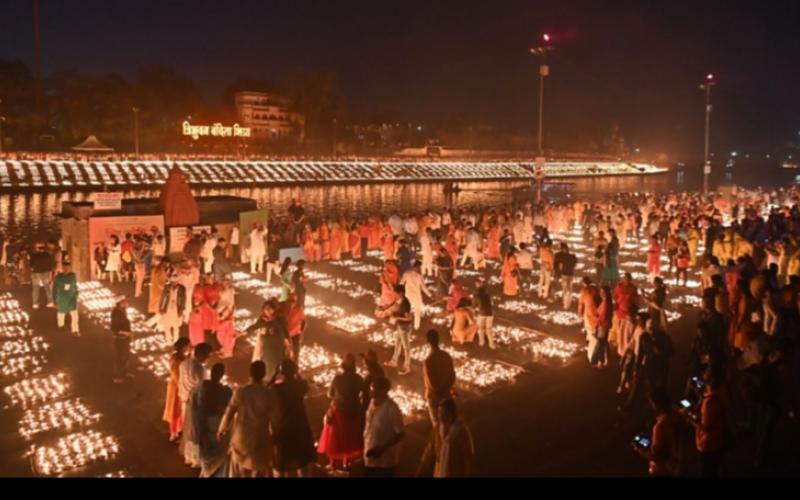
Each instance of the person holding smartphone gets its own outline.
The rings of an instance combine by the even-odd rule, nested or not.
[[[660,389],[653,392],[650,397],[650,403],[656,414],[656,420],[652,429],[650,447],[645,447],[639,442],[634,443],[634,450],[649,462],[649,474],[654,477],[676,477],[679,472],[679,455],[678,451],[680,419],[676,413],[671,409],[668,396],[665,390]]]

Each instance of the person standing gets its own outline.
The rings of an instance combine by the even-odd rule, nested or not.
[[[310,477],[310,466],[316,459],[314,440],[305,407],[305,397],[309,390],[309,384],[298,375],[297,366],[291,359],[284,359],[281,365],[280,372],[281,376],[270,389],[275,393],[276,411],[272,422],[275,448],[275,469],[279,476],[285,477],[294,473],[299,477]]]
[[[714,370],[708,370],[704,376],[705,390],[700,403],[699,412],[695,415],[689,415],[689,422],[695,427],[695,443],[699,458],[700,476],[705,477],[719,477],[722,469],[725,447],[730,444],[726,442],[726,409],[721,397],[722,375]]]
[[[193,468],[201,468],[200,460],[199,437],[196,433],[193,408],[191,402],[195,392],[205,379],[205,370],[204,366],[212,351],[212,347],[205,343],[201,343],[194,347],[193,356],[189,357],[182,362],[179,367],[178,395],[181,402],[184,421],[183,426],[183,453],[186,464]]]
[[[223,276],[222,287],[219,300],[216,307],[218,320],[217,324],[216,337],[217,341],[220,346],[219,355],[221,359],[229,359],[233,357],[236,341],[235,320],[235,294],[230,275]]]
[[[575,255],[569,252],[568,244],[562,243],[560,247],[560,251],[554,256],[554,267],[555,277],[561,284],[563,310],[569,310],[572,303],[572,288],[574,271],[577,263],[577,259]]]
[[[219,238],[212,252],[213,268],[213,272],[218,283],[221,283],[226,275],[230,275],[233,270],[227,255],[226,244],[226,240],[223,238]]]
[[[540,253],[540,271],[538,291],[538,297],[541,299],[549,299],[551,290],[551,283],[554,266],[554,255],[552,249],[552,245],[550,241],[544,241],[541,246]]]
[[[253,274],[262,272],[264,258],[266,251],[264,241],[267,231],[262,224],[255,225],[249,235],[250,272]]]
[[[230,243],[227,249],[228,253],[228,257],[230,261],[235,262],[240,262],[239,244],[240,246],[240,230],[238,225],[234,225],[231,230],[229,236],[229,241]]]
[[[298,305],[303,309],[305,305],[306,291],[306,277],[304,272],[305,260],[300,259],[296,264],[296,268],[291,279],[291,289],[295,294]]]
[[[474,445],[470,430],[459,416],[456,404],[452,399],[447,399],[439,407],[439,424],[433,428],[430,439],[417,472],[417,477],[432,475],[435,478],[470,477],[474,468]]]
[[[411,361],[410,352],[410,336],[412,324],[411,305],[407,296],[403,296],[398,307],[392,314],[389,322],[395,326],[395,347],[393,356],[391,361],[387,362],[386,365],[392,367],[397,367],[400,359],[401,354],[404,358],[403,367],[398,374],[403,375],[410,373],[410,365]],[[399,286],[397,290],[398,294],[403,294],[403,287]]]
[[[484,279],[480,278],[476,282],[477,292],[473,300],[474,302],[473,306],[477,312],[477,330],[479,341],[479,345],[484,346],[487,342],[490,350],[495,350],[496,348],[492,327],[493,327],[493,309],[492,298],[489,293],[488,288]]]
[[[438,331],[432,329],[427,332],[426,337],[430,351],[423,364],[423,376],[425,388],[425,396],[428,403],[429,414],[432,424],[435,428],[438,423],[439,407],[442,403],[455,395],[456,374],[454,368],[452,357],[440,348]]]
[[[184,286],[180,284],[177,275],[173,275],[165,286],[162,292],[159,304],[159,326],[164,333],[168,343],[173,343],[177,341],[180,335],[180,327],[184,322],[186,306],[186,290]]]
[[[422,272],[423,276],[435,276],[434,257],[434,249],[433,245],[434,239],[431,228],[427,228],[420,237],[420,243],[422,258]]]
[[[304,307],[299,304],[295,293],[290,293],[288,301],[281,303],[281,307],[280,314],[286,325],[287,334],[291,343],[291,359],[297,364],[299,364],[300,355],[300,351],[302,347],[303,334],[306,328],[306,320]]]
[[[399,462],[400,443],[405,436],[403,416],[396,402],[388,395],[391,385],[390,381],[385,378],[378,378],[372,384],[372,399],[366,415],[366,423],[364,432],[365,454],[365,476],[370,477],[393,477]]]
[[[119,239],[116,235],[112,235],[107,250],[107,255],[105,267],[105,270],[108,274],[109,282],[114,284],[115,276],[117,281],[121,282],[123,273],[121,254],[121,247]]]
[[[292,289],[292,280],[291,259],[290,257],[286,257],[283,262],[280,269],[279,276],[281,287],[281,292],[280,301],[286,301],[290,292]]]
[[[177,442],[180,436],[183,425],[183,417],[181,401],[178,395],[180,375],[180,365],[189,356],[190,342],[186,337],[177,339],[173,344],[174,350],[170,357],[169,366],[169,375],[165,402],[165,406],[162,418],[169,426],[170,436],[170,442]]]
[[[247,333],[256,334],[256,343],[253,353],[252,361],[262,361],[266,367],[266,374],[271,381],[290,347],[286,334],[286,327],[283,319],[278,316],[278,305],[274,300],[265,302],[262,308],[262,313],[258,320],[247,329]]]
[[[679,449],[681,421],[676,413],[671,409],[666,391],[662,389],[653,392],[650,396],[650,403],[656,414],[656,420],[651,433],[651,444],[649,448],[643,448],[634,444],[634,450],[649,461],[649,474],[653,477],[674,477],[678,475],[679,463]]]
[[[275,392],[263,383],[267,369],[262,361],[254,361],[250,367],[250,384],[237,389],[224,414],[218,430],[218,439],[223,440],[230,434],[231,477],[272,477],[273,438],[270,425],[275,415],[277,405]]]
[[[614,308],[612,293],[608,286],[605,286],[600,289],[600,303],[596,311],[596,317],[597,319],[595,333],[596,342],[592,354],[590,361],[591,365],[601,368],[608,366],[608,354],[609,350],[608,341],[610,331],[613,320]]]
[[[502,266],[500,278],[503,284],[503,295],[506,297],[513,297],[517,296],[519,287],[519,281],[520,273],[515,253],[513,250],[508,252]]]
[[[324,418],[324,424],[317,451],[327,456],[329,460],[329,469],[336,469],[340,464],[343,469],[347,469],[350,462],[363,456],[364,444],[363,438],[366,410],[363,406],[360,398],[365,381],[356,373],[355,357],[348,353],[341,365],[341,372],[335,376],[329,390],[328,395],[331,402]]]
[[[153,256],[157,259],[163,260],[166,256],[166,245],[163,234],[158,233],[154,237],[152,245]]]
[[[520,274],[519,283],[524,294],[527,294],[532,288],[533,257],[533,253],[528,248],[528,244],[524,242],[519,244],[519,250],[516,254]]]
[[[413,311],[414,319],[414,330],[420,330],[423,308],[423,293],[430,298],[432,298],[432,294],[425,283],[421,273],[421,262],[416,261],[411,269],[402,274],[400,285],[404,286],[405,295]]]
[[[128,364],[130,356],[130,345],[133,335],[129,318],[127,316],[127,297],[121,296],[117,298],[115,307],[112,311],[111,316],[111,331],[113,335],[113,361],[114,383],[123,383],[126,377],[133,377],[128,372]]]
[[[70,332],[74,336],[80,336],[79,327],[78,302],[78,292],[76,275],[71,270],[70,262],[64,262],[62,265],[62,271],[53,279],[53,294],[57,307],[57,322],[59,330],[64,328],[66,315],[70,314],[71,326]]]
[[[148,314],[159,315],[160,303],[164,289],[166,285],[169,273],[170,267],[169,261],[162,257],[156,257],[157,261],[157,265],[151,271],[148,301]],[[157,318],[151,321],[157,322]]]
[[[53,274],[55,267],[55,262],[51,253],[46,250],[46,245],[42,242],[37,242],[33,251],[30,256],[30,261],[32,288],[33,309],[39,309],[39,301],[40,289],[44,287],[47,298],[47,307],[54,307],[52,286]]]
[[[218,440],[218,429],[222,416],[232,397],[232,391],[227,385],[223,385],[221,381],[225,374],[225,365],[220,362],[211,367],[210,380],[204,380],[193,394],[192,401],[192,409],[194,428],[194,432],[198,438],[200,463],[201,467],[200,478],[224,478],[229,476],[229,464],[228,443],[227,439]]]
[[[145,270],[143,243],[138,235],[130,252],[130,258],[131,260],[129,264],[133,271],[134,291],[134,297],[138,298],[143,294],[143,289]],[[123,256],[128,254],[123,252]]]

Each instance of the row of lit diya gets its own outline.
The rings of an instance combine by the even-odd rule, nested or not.
[[[56,372],[48,375],[32,376],[41,372],[47,361],[46,354],[50,347],[47,341],[22,324],[27,322],[27,315],[22,311],[18,302],[9,296],[0,298],[0,315],[5,323],[0,328],[0,360],[3,364],[3,377],[22,379],[3,388],[10,407],[19,409],[23,412],[18,423],[18,431],[23,438],[29,441],[56,433],[68,433],[47,444],[31,444],[29,451],[34,470],[41,475],[61,475],[116,456],[119,451],[119,443],[115,437],[86,428],[99,422],[102,416],[84,400],[73,396],[72,385],[66,372]]]

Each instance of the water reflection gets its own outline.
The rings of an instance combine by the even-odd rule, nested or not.
[[[292,198],[301,198],[307,209],[314,213],[354,212],[359,213],[396,210],[407,212],[427,208],[439,208],[451,205],[457,207],[480,205],[496,206],[511,203],[513,188],[527,186],[527,181],[507,182],[467,182],[458,184],[462,191],[457,195],[447,197],[442,183],[380,184],[294,187],[203,189],[195,192],[198,196],[233,195],[257,200],[260,207],[282,215]],[[34,193],[0,195],[0,231],[14,239],[22,238],[26,240],[58,234],[58,216],[63,200],[83,201],[89,198],[89,193]],[[576,197],[596,199],[609,193],[640,191],[661,192],[672,189],[693,190],[702,187],[702,169],[686,169],[680,174],[676,172],[649,176],[615,176],[559,180],[571,184],[571,193]],[[712,185],[735,182],[745,186],[768,185],[778,186],[800,181],[800,177],[795,179],[796,172],[783,169],[772,170],[735,165],[733,169],[716,169],[711,176]],[[128,198],[158,198],[159,190],[126,192]]]

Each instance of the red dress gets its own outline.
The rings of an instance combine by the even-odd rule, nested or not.
[[[655,276],[660,276],[660,270],[661,250],[660,246],[656,243],[652,243],[648,251],[647,268],[648,274]]]
[[[364,443],[363,439],[364,423],[364,415],[358,397],[358,392],[364,381],[354,373],[349,374],[341,373],[334,378],[333,385],[334,401],[326,414],[325,423],[320,437],[317,451],[328,456],[331,461],[338,460],[348,461],[358,458],[363,455]]]

